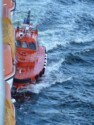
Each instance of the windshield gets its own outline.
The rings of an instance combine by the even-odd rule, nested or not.
[[[17,47],[21,47],[21,42],[20,41],[16,41],[16,45]]]
[[[28,48],[28,46],[27,42],[22,42],[22,48]]]
[[[36,45],[32,42],[30,43],[29,44],[29,48],[33,50],[36,50]]]

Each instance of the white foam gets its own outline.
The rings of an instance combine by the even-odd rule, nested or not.
[[[64,61],[63,57],[58,63],[55,63],[55,62],[49,66],[47,68],[45,74],[41,79],[40,77],[40,81],[38,83],[34,84],[32,84],[23,88],[24,89],[19,89],[18,92],[23,92],[28,91],[38,94],[44,89],[49,87],[57,83],[61,84],[66,81],[68,81],[72,79],[72,77],[68,76],[64,76],[66,75],[62,74],[62,71],[58,72],[59,70],[59,68],[62,62],[64,62]]]
[[[38,94],[44,89],[50,87],[55,84],[59,82],[59,83],[66,82],[64,81],[69,81],[73,78],[71,77],[66,77],[68,78],[65,78],[61,79],[63,78],[59,79],[59,81],[58,80],[52,81],[48,80],[50,81],[46,81],[46,80],[41,83],[37,84],[34,85],[34,84],[31,85],[26,88],[26,91],[30,91],[34,93]]]

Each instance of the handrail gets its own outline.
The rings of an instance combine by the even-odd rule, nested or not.
[[[1,0],[0,1],[0,125],[4,125],[4,107],[5,103],[4,105],[5,97],[5,92],[4,81],[4,77],[3,70],[4,72],[3,65],[3,49],[2,36],[2,9],[3,3],[2,5],[3,1]]]

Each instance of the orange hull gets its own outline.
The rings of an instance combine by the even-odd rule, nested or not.
[[[17,68],[15,77],[14,82],[14,86],[17,88],[24,86],[25,86],[32,83],[36,80],[39,78],[37,77],[39,77],[44,73],[45,69],[45,48],[43,47],[39,47],[38,54],[36,55],[37,57],[37,59],[35,63],[33,65],[32,62],[29,62],[28,64],[27,60],[21,61],[23,62],[18,62],[17,64]],[[27,55],[29,59],[31,56],[30,54]]]

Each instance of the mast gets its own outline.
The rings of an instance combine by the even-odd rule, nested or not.
[[[5,92],[4,83],[4,79],[3,70],[4,72],[3,65],[3,48],[2,35],[2,10],[3,2],[4,1],[0,0],[0,125],[4,125],[4,107],[5,103],[4,105],[5,99]]]

